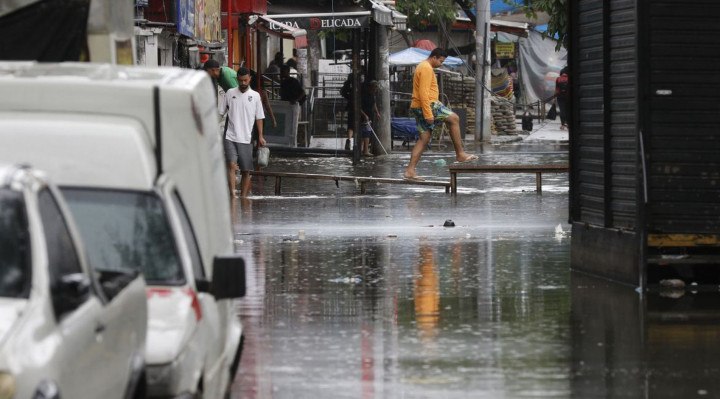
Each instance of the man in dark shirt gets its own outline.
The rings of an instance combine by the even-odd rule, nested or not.
[[[555,96],[557,100],[557,103],[560,108],[561,128],[559,129],[564,130],[568,129],[568,123],[570,114],[569,111],[569,69],[566,65],[560,72],[560,76],[556,80]]]
[[[297,129],[301,110],[300,105],[306,100],[306,94],[302,86],[298,80],[290,76],[290,67],[287,65],[283,65],[280,70],[280,76],[281,80],[280,85],[280,100],[289,102],[292,106],[294,108],[292,126],[294,136],[297,137]]]
[[[302,104],[305,100],[306,94],[300,83],[297,79],[290,76],[290,67],[287,65],[282,65],[280,72],[280,77],[281,81],[280,86],[280,97],[282,101],[287,101],[294,105],[297,104]]]

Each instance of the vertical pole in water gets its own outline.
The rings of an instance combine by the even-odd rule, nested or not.
[[[353,154],[353,165],[359,164],[360,159],[360,144],[361,140],[360,123],[361,118],[360,111],[360,104],[361,100],[360,95],[360,73],[361,69],[360,62],[360,42],[362,30],[358,29],[352,29],[352,60],[353,82],[353,91],[352,95],[353,101],[353,112],[355,116],[352,128],[354,133],[353,139],[354,143]]]
[[[490,127],[489,100],[485,95],[486,78],[489,71],[488,65],[489,61],[487,56],[488,52],[489,29],[490,17],[490,9],[489,0],[476,0],[476,85],[475,98],[476,102],[475,111],[475,143],[490,141]],[[481,74],[479,78],[477,74]]]

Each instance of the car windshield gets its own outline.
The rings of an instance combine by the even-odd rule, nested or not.
[[[6,297],[21,298],[28,297],[30,289],[30,280],[29,233],[23,198],[21,193],[7,189],[0,189],[0,297]]]
[[[64,188],[62,190],[81,233],[90,266],[96,271],[126,271],[130,269],[142,272],[149,285],[179,285],[185,282],[174,237],[170,229],[166,212],[158,196],[152,193],[130,191]]]

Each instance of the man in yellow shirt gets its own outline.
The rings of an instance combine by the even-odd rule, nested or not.
[[[407,180],[424,180],[416,174],[416,167],[422,154],[430,141],[433,129],[445,123],[449,129],[449,133],[455,149],[457,162],[469,162],[479,159],[476,155],[469,154],[464,151],[460,134],[459,116],[439,101],[439,91],[434,69],[440,67],[447,57],[447,52],[443,49],[437,48],[432,51],[427,59],[419,63],[414,73],[412,101],[410,110],[416,120],[419,133],[419,138],[412,149],[410,162],[405,171],[403,177]]]

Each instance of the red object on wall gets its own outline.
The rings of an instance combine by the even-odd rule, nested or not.
[[[267,0],[232,0],[232,12],[239,14],[267,14]],[[227,8],[226,1],[222,1],[221,8],[222,6],[222,12],[227,12]]]

